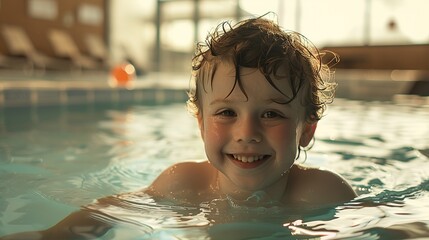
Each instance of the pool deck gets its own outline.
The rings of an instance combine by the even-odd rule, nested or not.
[[[107,72],[97,71],[93,72],[73,73],[72,72],[60,73],[26,74],[14,72],[10,72],[2,73],[0,77],[0,107],[52,106],[57,105],[70,105],[102,103],[149,103],[160,103],[169,102],[186,101],[187,97],[186,92],[189,82],[189,75],[180,74],[151,73],[137,77],[124,86],[117,86]]]
[[[398,95],[421,96],[429,96],[429,71],[415,70],[390,70],[356,69],[338,69],[335,74],[335,78],[338,83],[338,87],[336,93],[337,97],[347,98],[361,100],[379,100],[386,101],[391,100]]]
[[[90,104],[145,103],[157,104],[169,102],[185,102],[187,98],[186,92],[189,86],[190,74],[180,73],[149,73],[143,76],[138,76],[126,86],[116,86],[107,71],[69,72],[50,72],[40,73],[36,72],[28,73],[17,71],[10,71],[0,70],[0,107],[34,107],[46,106]],[[336,80],[339,84],[336,93],[336,97],[360,100],[374,100],[387,101],[401,99],[405,99],[429,105],[429,80],[419,81],[416,71],[381,70],[348,70],[342,69],[336,71]],[[423,92],[423,97],[410,91],[415,91],[416,85],[418,91]]]

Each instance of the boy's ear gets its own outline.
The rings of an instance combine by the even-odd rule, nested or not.
[[[300,145],[301,147],[305,147],[309,144],[313,137],[316,129],[317,127],[317,120],[316,122],[310,123],[304,123],[304,127],[303,131],[301,135],[300,141]]]

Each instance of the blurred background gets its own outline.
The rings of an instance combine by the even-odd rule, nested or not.
[[[195,43],[204,40],[207,33],[223,20],[235,21],[252,16],[257,16],[270,12],[269,18],[276,19],[284,29],[295,30],[306,36],[318,47],[336,52],[342,59],[337,66],[337,79],[342,80],[342,85],[338,90],[338,95],[353,98],[374,94],[369,89],[379,94],[382,99],[397,94],[429,95],[429,29],[427,25],[429,21],[429,2],[425,0],[356,0],[352,1],[332,0],[134,0],[76,0],[72,1],[52,0],[0,0],[0,80],[22,79],[12,74],[19,72],[26,79],[35,75],[50,80],[62,80],[71,78],[69,72],[80,72],[79,79],[84,79],[85,73],[109,74],[112,68],[119,64],[130,63],[135,67],[137,77],[153,73],[190,74],[190,61]],[[93,77],[92,79],[105,79],[105,77]]]

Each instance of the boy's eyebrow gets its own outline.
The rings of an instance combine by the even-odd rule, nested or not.
[[[268,103],[272,103],[273,101],[273,103],[282,104],[289,103],[290,101],[290,100],[284,97],[279,97],[275,98],[272,98],[267,100]]]
[[[290,100],[283,97],[279,97],[277,98],[271,98],[264,101],[267,104],[276,103],[274,104],[290,105],[285,103],[289,103]],[[209,105],[213,105],[221,103],[225,104],[226,103],[230,103],[234,101],[227,99],[215,99],[209,103]]]
[[[213,105],[221,103],[227,103],[231,102],[231,100],[225,99],[216,99],[212,101],[208,104],[211,105]]]

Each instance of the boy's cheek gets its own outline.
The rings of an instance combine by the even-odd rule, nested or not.
[[[199,127],[201,134],[201,136],[204,142],[213,142],[220,138],[221,136],[221,131],[223,131],[219,123],[217,123],[215,119],[212,117],[205,117],[201,115],[203,114],[199,114],[197,117]]]
[[[277,143],[281,145],[289,144],[290,142],[295,141],[296,141],[296,135],[292,133],[294,132],[286,126],[283,127],[281,127],[273,128],[267,131],[266,136],[267,137],[271,140],[271,142]]]
[[[205,142],[209,142],[213,144],[216,143],[221,142],[227,132],[228,132],[226,128],[214,122],[214,121],[210,119],[208,119],[204,124],[204,140]]]

